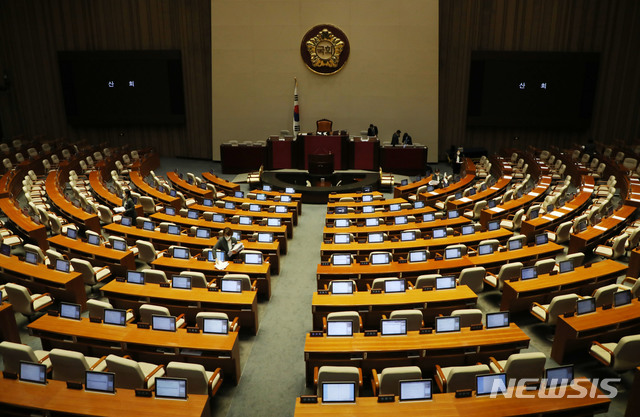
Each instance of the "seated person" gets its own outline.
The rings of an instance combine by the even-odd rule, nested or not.
[[[123,202],[124,211],[123,215],[129,217],[135,222],[136,218],[136,212],[135,205],[131,192],[128,188],[125,192],[125,196]]]
[[[439,169],[437,167],[432,175],[432,179],[429,181],[429,185],[436,187],[438,186],[443,179],[444,178],[443,174],[441,174]]]
[[[214,247],[214,252],[220,250],[224,252],[228,260],[232,259],[239,253],[240,249],[234,250],[233,249],[237,242],[237,239],[233,235],[232,230],[227,226],[223,231],[223,236],[219,239]]]

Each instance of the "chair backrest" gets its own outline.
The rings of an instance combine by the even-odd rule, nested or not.
[[[403,310],[395,310],[390,313],[389,318],[394,319],[394,318],[401,319],[403,318],[407,320],[407,331],[417,331],[423,327],[423,315],[420,310],[410,309],[405,309]]]
[[[229,318],[227,314],[222,312],[200,312],[196,314],[196,325],[197,323],[198,328],[203,329],[204,327],[204,319],[207,318],[225,319],[225,320],[229,321]],[[228,331],[232,331],[231,327]]]
[[[359,368],[351,366],[321,366],[318,371],[318,380],[317,393],[318,397],[322,397],[322,384],[325,382],[356,382],[356,396],[358,396],[358,388],[360,380],[360,372]]]
[[[612,259],[616,259],[620,257],[625,254],[625,245],[628,239],[628,235],[626,234],[621,234],[623,235],[616,236],[613,241],[612,248]]]
[[[90,318],[98,318],[102,319],[104,315],[104,309],[113,309],[113,305],[110,303],[105,301],[101,301],[96,299],[89,299],[86,304],[88,309]]]
[[[545,274],[549,274],[554,268],[556,264],[555,259],[543,259],[536,261],[535,265],[537,274],[540,275]]]
[[[327,119],[321,119],[316,121],[317,129],[315,129],[319,132],[331,132],[332,130],[332,121],[331,121]]]
[[[142,240],[136,240],[136,246],[138,249],[138,258],[144,262],[149,264],[156,259],[157,253],[153,244],[150,242]]]
[[[573,225],[573,221],[567,221],[562,223],[557,227],[555,233],[556,236],[555,243],[562,243],[567,241],[570,237],[570,232]]]
[[[187,379],[187,386],[188,394],[204,395],[208,395],[209,389],[207,374],[203,365],[199,364],[172,361],[167,364],[166,369],[166,376],[174,378],[183,378]]]
[[[481,266],[476,267],[471,267],[463,269],[460,274],[458,280],[458,285],[466,285],[473,291],[477,294],[483,291],[484,285],[484,279],[486,275],[486,269]]]
[[[338,312],[332,312],[327,315],[327,321],[341,321],[352,320],[352,328],[354,333],[358,333],[361,331],[360,324],[360,317],[358,311],[342,311]]]
[[[151,197],[147,196],[142,196],[139,198],[139,202],[141,203],[143,210],[146,213],[150,213],[148,212],[154,213],[155,211],[155,205],[154,201]]]
[[[416,289],[420,289],[426,287],[435,287],[436,279],[437,278],[443,276],[440,274],[424,274],[417,277],[416,282],[414,286]]]
[[[38,256],[38,262],[43,263],[45,260],[45,256],[42,250],[39,246],[27,243],[23,246],[25,250],[25,251],[29,251],[36,252]]]
[[[512,221],[513,225],[513,229],[516,230],[520,229],[520,228],[525,210],[523,209],[519,209],[515,214],[513,219]]]
[[[476,382],[476,376],[482,374],[489,373],[490,369],[487,365],[481,364],[483,365],[461,366],[452,368],[448,376],[446,388],[446,392],[453,392],[464,389],[474,389]]]
[[[227,274],[221,278],[221,280],[230,279],[232,279],[237,280],[237,279],[241,280],[242,291],[250,291],[252,286],[250,276],[246,274]]]
[[[399,279],[396,277],[385,277],[383,278],[375,278],[372,283],[371,285],[371,289],[384,289],[385,284],[384,283],[385,281]],[[434,284],[435,286],[435,282],[434,280]]]
[[[524,235],[516,235],[518,236],[513,236],[508,239],[507,242],[507,248],[509,244],[509,242],[514,241],[521,241],[523,248],[526,244],[526,236]]]
[[[478,324],[482,324],[483,312],[479,309],[459,309],[454,311],[449,315],[459,317],[460,327],[469,327]]]
[[[500,269],[497,277],[498,283],[498,288],[502,289],[504,281],[518,279],[520,276],[520,271],[524,264],[520,262],[512,262],[514,263],[503,264]]]
[[[619,371],[632,369],[640,365],[640,355],[637,354],[640,349],[640,335],[631,335],[621,338],[613,351],[613,358],[614,358],[612,366],[614,370]]]
[[[584,261],[585,256],[584,253],[580,252],[575,252],[577,253],[570,254],[565,257],[565,260],[572,260],[573,262],[573,266],[575,267],[582,266]]]
[[[82,382],[85,377],[85,371],[91,369],[85,357],[82,353],[74,351],[54,348],[50,351],[49,356],[52,366],[52,379],[56,380]]]
[[[546,355],[541,352],[528,352],[526,353],[518,353],[510,355],[504,366],[504,370],[507,375],[507,380],[516,379],[533,378],[538,379],[542,378],[544,372],[546,360]]]
[[[612,305],[614,300],[614,294],[618,289],[618,285],[614,283],[614,284],[607,285],[599,288],[594,291],[593,296],[596,302],[596,307],[600,307],[604,305]]]
[[[87,260],[78,258],[72,258],[70,262],[74,270],[81,273],[83,278],[84,283],[88,285],[93,285],[97,284],[95,273],[92,266]]]
[[[154,315],[167,316],[171,315],[167,307],[149,304],[142,304],[139,309],[140,321],[151,324],[152,320],[152,316]]]
[[[582,155],[581,159],[581,163],[586,165],[589,161],[590,159],[590,155],[587,153],[586,153]]]
[[[400,367],[390,367],[383,369],[379,376],[379,395],[399,395],[399,381],[411,379],[422,379],[422,374],[421,369],[417,366],[404,366]]]
[[[8,295],[9,301],[12,305],[14,311],[21,313],[28,316],[35,314],[32,303],[31,298],[29,291],[26,287],[10,282],[5,285],[5,289]]]
[[[460,252],[462,256],[466,255],[467,253],[467,246],[464,244],[452,244],[454,245],[449,245],[445,247],[445,252],[450,249],[460,249]]]
[[[164,271],[151,269],[150,268],[142,271],[143,273],[144,279],[146,283],[164,283],[169,282]]]
[[[482,211],[486,206],[487,204],[487,200],[479,200],[481,201],[477,201],[474,205],[473,212],[473,219],[479,219]]]
[[[559,315],[574,311],[575,309],[578,298],[577,294],[567,294],[554,297],[549,305],[547,315],[547,323],[552,325],[556,323]]]
[[[184,271],[180,272],[180,276],[186,276],[191,278],[191,288],[207,288],[208,284],[204,273],[196,271]]]
[[[110,209],[106,206],[100,204],[96,207],[98,207],[98,215],[101,222],[109,224],[113,222],[113,215]]]
[[[8,341],[2,341],[0,344],[0,355],[2,356],[4,367],[4,371],[15,373],[19,373],[20,361],[34,362],[38,364],[38,359],[35,353],[31,347],[27,345]]]
[[[106,357],[106,359],[108,370],[116,374],[115,380],[116,388],[134,389],[139,388],[145,388],[145,376],[142,371],[139,364],[136,361],[111,354]]]

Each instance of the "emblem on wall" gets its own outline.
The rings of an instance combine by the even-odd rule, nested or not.
[[[348,60],[350,49],[348,40],[345,34],[339,28],[329,25],[318,25],[307,32],[303,38],[301,43],[300,50],[302,58],[308,68],[315,73],[323,75],[331,75],[336,73],[341,70]]]

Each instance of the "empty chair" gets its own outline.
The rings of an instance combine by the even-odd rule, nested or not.
[[[482,211],[486,206],[488,201],[484,200],[480,200],[475,203],[473,209],[469,211],[465,211],[462,216],[469,218],[473,220],[478,220],[480,219],[480,215]]]
[[[477,365],[463,366],[457,366],[442,368],[438,365],[436,365],[436,369],[435,380],[441,392],[454,392],[458,390],[469,389],[474,389],[476,385],[476,375],[485,374],[490,372],[489,366],[482,364]]]
[[[414,288],[419,289],[421,289],[427,287],[435,287],[436,279],[437,278],[442,277],[442,275],[440,274],[424,274],[417,277],[416,282]]]
[[[556,325],[558,315],[574,312],[578,298],[577,294],[567,294],[563,295],[557,296],[551,300],[550,304],[542,305],[534,301],[530,310],[531,314],[539,320],[550,325]]]
[[[571,229],[573,225],[573,221],[567,221],[558,225],[555,232],[550,231],[546,231],[549,240],[556,243],[562,243],[568,241],[570,237],[571,233]]]
[[[178,275],[192,278],[191,279],[191,288],[207,288],[209,284],[205,277],[204,273],[196,271],[183,271]]]
[[[94,357],[88,357],[79,352],[55,348],[50,351],[49,357],[52,365],[52,379],[57,380],[77,382],[83,382],[85,378],[85,371],[89,370],[98,371],[104,371],[107,365],[106,360],[106,355],[100,358]]]
[[[221,287],[222,285],[222,281],[227,280],[241,280],[241,285],[242,291],[256,291],[256,282],[255,280],[252,282],[248,274],[227,274],[221,278]]]
[[[13,169],[13,166],[10,159],[8,158],[4,158],[3,160],[3,164],[5,168],[6,171],[9,171]]]
[[[141,196],[138,201],[139,201],[142,206],[144,214],[146,215],[155,213],[157,210],[154,200],[151,197],[147,196]]]
[[[513,231],[519,230],[521,225],[524,214],[524,209],[520,209],[509,219],[501,220],[500,225],[501,227]]]
[[[464,285],[468,286],[471,290],[477,294],[483,291],[484,287],[484,280],[486,276],[486,269],[480,265],[479,267],[471,267],[463,269],[460,274],[457,280],[457,285]]]
[[[619,291],[630,290],[634,298],[640,296],[640,279],[629,277],[625,277],[622,281],[618,286]]]
[[[38,263],[44,263],[47,259],[44,253],[40,247],[32,244],[27,243],[23,245],[25,251],[36,252],[37,256]]]
[[[209,318],[224,319],[228,321],[228,330],[231,332],[238,332],[240,327],[238,321],[238,317],[236,317],[231,321],[226,313],[220,312],[199,312],[196,316],[196,324],[199,329],[204,329],[204,319]]]
[[[157,365],[144,362],[140,362],[110,354],[106,359],[108,370],[115,373],[115,382],[116,388],[133,389],[139,388],[146,389],[150,389],[154,387],[156,377],[161,377],[165,375],[164,365]]]
[[[48,370],[51,366],[51,362],[49,358],[49,352],[42,350],[34,350],[29,346],[24,344],[7,341],[2,341],[0,344],[0,354],[3,360],[4,371],[17,374],[20,368],[20,362],[22,361],[45,364]]]
[[[167,316],[172,316],[169,310],[167,307],[149,304],[142,304],[139,309],[140,321],[147,323],[152,323],[152,315]],[[186,324],[184,317],[184,314],[180,314],[180,315],[176,317],[176,328],[180,328],[185,326]]]
[[[110,224],[114,222],[120,223],[122,216],[118,215],[114,215],[112,211],[107,206],[100,204],[97,205],[98,210],[98,214],[101,224]]]
[[[488,272],[485,278],[485,282],[491,286],[500,290],[502,290],[503,285],[505,281],[510,280],[508,281],[519,279],[520,275],[520,271],[523,266],[522,262],[512,262],[514,263],[503,264],[501,267],[497,276],[492,273]]]
[[[22,153],[17,153],[16,152],[15,157],[17,163],[21,163],[25,161],[25,159]]]
[[[362,328],[362,319],[357,311],[342,311],[340,312],[332,312],[328,314],[326,318],[323,318],[323,325],[325,332],[327,327],[326,322],[331,321],[352,321],[352,325],[353,333],[359,333]]]
[[[548,274],[555,269],[556,263],[555,259],[543,259],[536,261],[534,265],[536,268],[537,275]]]
[[[629,335],[621,338],[618,343],[601,343],[593,341],[589,354],[605,365],[616,371],[626,371],[640,366],[640,356],[638,352],[640,348],[640,335]]]
[[[578,252],[567,255],[564,260],[572,260],[574,268],[575,267],[582,266],[584,262],[585,255],[581,252]],[[556,262],[558,262],[558,259],[556,259]]]
[[[420,379],[422,378],[422,374],[421,369],[417,366],[403,366],[399,367],[385,367],[379,375],[375,369],[372,370],[372,386],[374,396],[383,395],[399,395],[399,382],[403,380]]]
[[[370,289],[379,289],[383,290],[385,286],[384,282],[388,280],[395,280],[399,278],[395,277],[385,277],[383,278],[375,278],[372,283],[370,287]]]
[[[482,324],[483,314],[480,309],[459,309],[452,311],[450,315],[459,317],[460,327],[470,327],[474,325]]]
[[[510,242],[515,241],[520,241],[522,246],[524,247],[526,244],[526,236],[524,235],[516,235],[518,236],[514,236],[510,237],[507,241],[507,245],[505,246],[509,247]]]
[[[341,197],[339,200],[339,202],[355,202],[355,199],[352,197]]]
[[[487,239],[479,242],[478,246],[489,245],[492,247],[493,251],[497,251],[500,246],[500,241],[497,239]]]
[[[463,256],[467,254],[467,246],[463,244],[452,244],[454,245],[449,245],[445,247],[445,253],[447,250],[454,249],[460,249],[460,253],[462,257]]]
[[[626,233],[621,235],[617,236],[613,239],[611,246],[602,245],[598,245],[594,251],[594,253],[603,257],[611,259],[616,259],[624,255],[626,251],[625,249],[625,245],[628,239],[628,235]]]
[[[111,276],[111,272],[108,266],[100,267],[93,267],[90,262],[86,260],[78,258],[74,258],[70,261],[74,270],[80,272],[82,275],[84,283],[90,287],[93,292],[94,286],[95,286],[101,283]]]
[[[89,318],[96,318],[103,319],[105,309],[112,309],[114,308],[112,304],[108,302],[94,299],[88,299],[87,302],[87,306],[89,313]],[[127,308],[126,313],[126,322],[128,323],[133,321],[135,317],[133,310]]]
[[[145,283],[165,283],[169,282],[164,271],[151,269],[146,269],[142,271]]]
[[[389,318],[392,319],[407,319],[407,331],[417,331],[424,326],[423,319],[423,315],[420,310],[410,309],[405,309],[401,310],[395,310],[390,313]]]
[[[138,249],[138,259],[148,264],[154,261],[162,252],[157,251],[152,243],[142,240],[136,240],[136,246]]]
[[[619,288],[617,284],[610,284],[596,289],[591,296],[595,299],[596,307],[600,307],[604,305],[612,305],[614,300],[614,295],[618,290]]]
[[[507,380],[515,379],[519,381],[526,378],[533,379],[541,379],[544,373],[546,359],[546,355],[541,352],[529,352],[527,353],[519,353],[511,354],[507,360],[502,360],[498,361],[494,357],[490,357],[489,367],[493,373],[506,373]]]
[[[53,304],[53,299],[49,293],[39,294],[31,294],[29,290],[25,287],[14,283],[6,283],[5,288],[9,301],[12,305],[15,312],[19,312],[26,316],[31,320],[36,314]]]
[[[213,372],[206,371],[203,365],[199,364],[172,361],[167,364],[165,369],[167,377],[176,378],[185,378],[187,381],[187,394],[206,395],[214,396],[220,387],[223,381],[220,367],[215,369]]]
[[[359,393],[359,388],[361,388],[363,384],[362,372],[360,368],[349,366],[323,366],[314,368],[314,385],[317,386],[317,395],[322,398],[322,384],[326,382],[356,382],[358,389],[356,389],[356,397]]]

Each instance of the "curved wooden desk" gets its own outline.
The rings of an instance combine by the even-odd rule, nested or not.
[[[335,227],[325,226],[323,230],[323,235],[326,240],[331,235],[337,233],[351,233],[358,237],[366,237],[368,233],[376,232],[389,233],[400,233],[405,230],[418,229],[424,233],[438,227],[456,227],[471,223],[471,219],[461,216],[453,219],[437,219],[427,222],[422,221],[410,222],[406,224],[397,225],[393,224],[385,224],[378,226],[366,226],[362,222],[360,226],[353,225],[346,227]]]
[[[19,234],[35,241],[39,247],[45,250],[49,247],[47,240],[47,232],[45,226],[34,222],[31,217],[25,216],[21,209],[16,206],[16,200],[9,197],[0,198],[0,211],[4,213],[15,226]]]
[[[48,239],[49,243],[59,251],[68,255],[70,258],[77,257],[88,260],[94,266],[109,266],[112,272],[119,276],[124,276],[127,270],[135,270],[135,258],[134,254],[131,250],[121,251],[109,248],[103,245],[99,246],[93,245],[79,239],[72,239],[62,235],[55,235]]]
[[[76,206],[70,201],[66,199],[63,192],[60,188],[60,185],[65,183],[68,178],[68,174],[70,167],[65,162],[61,162],[59,171],[50,171],[47,176],[45,184],[47,195],[53,205],[68,219],[72,222],[83,226],[88,229],[98,233],[100,232],[100,222],[97,215],[88,213]]]
[[[210,172],[202,172],[202,178],[208,182],[213,183],[216,187],[218,189],[225,192],[225,193],[232,194],[236,191],[240,191],[240,186],[237,184],[223,179],[215,175]]]
[[[605,218],[598,224],[589,226],[587,229],[580,233],[575,234],[571,234],[568,253],[572,253],[589,251],[593,249],[599,244],[603,243],[608,239],[618,234],[621,229],[635,218],[635,214],[637,207],[628,205],[624,205],[612,214],[612,216]]]

